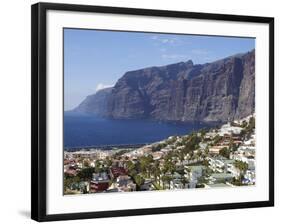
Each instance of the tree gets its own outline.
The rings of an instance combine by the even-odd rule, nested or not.
[[[99,160],[96,160],[95,163],[95,173],[99,173],[100,172],[105,171],[105,169],[103,165],[103,161]]]
[[[70,189],[72,184],[76,184],[77,182],[77,184],[81,181],[79,176],[77,175],[78,176],[67,177],[69,178],[64,178],[64,192],[68,189]]]
[[[145,181],[143,177],[139,174],[135,176],[134,179],[137,186],[137,189],[140,189],[141,185],[143,185],[144,181]]]
[[[152,152],[160,151],[161,149],[166,147],[167,145],[167,143],[160,143],[156,145],[153,145],[152,148]]]
[[[202,161],[202,165],[208,167],[209,165],[209,163],[207,159],[205,159]]]
[[[219,153],[220,155],[226,158],[229,158],[230,156],[230,149],[226,147],[225,147],[223,148],[219,151]]]
[[[156,182],[157,182],[157,178],[159,181],[160,184],[160,177],[159,179],[160,175],[160,172],[161,174],[159,166],[159,161],[155,161],[153,164],[152,169],[152,173]]]
[[[138,173],[137,172],[136,165],[131,161],[127,161],[126,164],[128,171],[129,175],[133,177],[134,176]]]
[[[231,150],[233,151],[233,152],[238,150],[239,147],[237,143],[236,145],[235,142],[232,146]]]
[[[171,158],[165,158],[164,163],[164,167],[163,169],[164,173],[168,173],[168,172],[172,174],[176,171],[176,167],[174,162],[173,162]]]
[[[235,167],[241,171],[241,172],[243,176],[248,169],[248,164],[245,162],[239,160],[235,160],[234,165]]]
[[[254,117],[250,117],[248,126],[247,127],[248,130],[251,131],[255,128],[255,118]]]
[[[87,160],[83,160],[83,166],[85,167],[89,167],[90,166],[90,162]]]
[[[117,151],[114,155],[114,157],[115,159],[119,159],[122,155],[128,152],[128,150],[124,149]]]
[[[77,175],[78,177],[84,180],[87,180],[92,178],[92,174],[95,172],[95,168],[91,167],[89,167],[82,169]]]
[[[110,157],[107,156],[105,160],[105,162],[108,168],[109,167],[112,165],[112,161]]]
[[[202,139],[204,138],[207,132],[207,130],[205,129],[201,129],[200,131],[200,135]]]
[[[170,189],[170,183],[172,179],[173,178],[169,175],[163,175],[161,179],[162,179],[163,187],[164,190],[165,188],[165,183],[168,183],[168,189]]]
[[[246,128],[242,129],[239,135],[240,138],[244,139],[246,135],[246,130],[244,129]]]
[[[140,160],[140,168],[141,172],[143,175],[144,176],[150,176],[150,165],[153,161],[153,159],[152,155],[147,155],[149,156],[144,156],[140,157],[139,162]]]
[[[246,128],[247,124],[248,123],[244,120],[242,123],[241,127],[244,128]]]
[[[213,143],[216,144],[222,140],[222,136],[218,135],[216,135],[213,140]]]
[[[178,151],[178,158],[182,166],[184,159],[184,153],[182,151]]]

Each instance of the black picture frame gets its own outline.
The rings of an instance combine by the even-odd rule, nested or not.
[[[32,30],[31,34],[32,38],[32,44],[31,55],[32,63],[31,67],[32,79],[32,112],[31,116],[32,124],[32,132],[31,179],[31,218],[37,221],[72,220],[79,219],[141,215],[201,211],[246,208],[263,207],[274,206],[274,18],[266,17],[261,17],[219,14],[201,13],[177,11],[171,11],[144,9],[111,7],[49,3],[37,3],[32,6],[32,15],[31,20]],[[106,211],[78,213],[58,214],[54,214],[50,215],[46,213],[46,150],[46,146],[47,142],[46,137],[47,118],[46,109],[46,22],[46,12],[49,10],[57,10],[81,12],[95,12],[117,14],[136,15],[147,16],[201,19],[223,21],[249,22],[269,24],[269,115],[269,165],[269,200],[265,201],[205,205],[188,206],[167,207]]]

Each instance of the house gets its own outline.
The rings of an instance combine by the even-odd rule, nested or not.
[[[153,159],[154,160],[158,160],[162,158],[164,154],[163,152],[159,151],[152,153]]]
[[[238,177],[240,176],[240,171],[239,169],[235,167],[233,163],[230,163],[225,166],[227,166],[226,168],[226,172],[231,174],[232,176],[237,178]]]
[[[244,179],[242,181],[243,184],[254,185],[255,183],[256,178],[255,177],[255,172],[253,171],[247,170],[244,176]]]
[[[102,172],[100,173],[93,173],[93,175],[92,179],[90,183],[90,191],[93,192],[102,192],[108,189],[110,180],[109,180],[108,176],[106,172]]]
[[[191,188],[195,188],[198,182],[198,179],[202,176],[203,170],[203,166],[185,166],[185,174],[186,172],[185,177],[189,180],[188,187]]]
[[[68,165],[64,166],[64,173],[72,176],[76,176],[77,174],[77,169],[76,165]]]
[[[120,191],[127,192],[132,191],[136,191],[136,185],[132,180],[130,176],[126,175],[121,175],[117,177],[116,182],[116,186],[119,192]]]
[[[175,172],[172,176],[172,180],[170,182],[170,189],[183,189],[188,186],[187,183],[185,187],[182,180],[182,175],[181,175],[177,172]]]
[[[237,151],[231,154],[230,157],[231,159],[238,160],[244,162],[248,164],[248,169],[251,170],[255,170],[255,147],[249,146],[240,146]]]
[[[230,182],[233,178],[232,174],[228,173],[224,173],[226,172],[222,173],[213,173],[211,176],[211,178],[214,180],[211,182],[216,183],[223,183]]]
[[[234,160],[232,159],[226,159],[223,157],[219,157],[221,158],[208,158],[209,166],[209,168],[213,170],[215,172],[221,173],[226,172],[233,173],[237,172],[234,169],[234,164],[233,166]]]
[[[152,151],[152,147],[147,147],[147,146],[143,148],[142,149],[143,154],[151,153]]]
[[[219,153],[225,146],[214,146],[209,148],[209,153],[212,155],[218,155]]]
[[[73,183],[70,185],[70,189],[74,191],[78,191],[78,192],[83,194],[84,193],[88,193],[89,191],[89,182],[85,181],[82,181],[77,183]]]
[[[72,176],[76,176],[77,174],[77,170],[75,169],[70,168],[66,170],[65,169],[64,173],[69,175]]]
[[[126,175],[128,174],[127,170],[123,167],[112,167],[110,170],[110,175],[111,179],[114,179],[122,175]]]
[[[221,126],[220,130],[219,131],[219,135],[221,136],[225,136],[225,134],[232,135],[230,134],[234,134],[236,135],[240,134],[243,128],[239,127],[232,126],[230,122],[229,122],[226,124]]]
[[[201,142],[199,143],[199,147],[201,150],[205,150],[207,148],[208,144],[206,143]]]

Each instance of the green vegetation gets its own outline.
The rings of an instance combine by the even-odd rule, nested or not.
[[[79,176],[73,176],[65,175],[64,180],[64,191],[66,191],[66,190],[71,188],[72,184],[75,184],[80,182],[81,181]]]
[[[245,162],[237,160],[235,160],[234,165],[234,166],[240,170],[243,174],[247,171],[248,167],[248,164]]]
[[[161,144],[153,145],[152,148],[152,152],[154,152],[159,151],[167,146],[167,143],[159,143]]]
[[[135,176],[134,175],[134,179],[136,184],[137,189],[140,189],[141,185],[143,185],[144,181],[145,181],[143,177],[139,174]]]
[[[224,157],[229,159],[231,151],[229,148],[225,147],[224,148],[220,150],[219,154]]]
[[[129,151],[126,149],[122,149],[124,150],[120,150],[114,154],[114,158],[117,159],[121,158],[119,157],[126,153]]]
[[[143,147],[134,151],[136,149],[119,149],[113,153],[109,153],[105,159],[97,159],[102,157],[98,154],[95,158],[77,155],[77,157],[71,158],[70,163],[65,163],[66,168],[71,172],[64,173],[64,191],[68,194],[83,193],[87,193],[86,183],[90,183],[93,173],[108,172],[113,167],[121,167],[125,169],[125,174],[128,174],[135,185],[137,191],[143,190],[148,187],[152,187],[153,190],[159,190],[170,189],[172,183],[174,188],[184,188],[193,187],[189,185],[191,177],[197,179],[197,183],[196,188],[203,188],[206,184],[211,185],[215,180],[215,183],[225,183],[226,179],[222,178],[210,177],[215,173],[227,172],[238,175],[231,170],[226,170],[227,165],[232,164],[239,170],[240,176],[232,179],[231,183],[236,186],[246,185],[243,183],[244,177],[248,169],[248,164],[242,161],[234,160],[229,161],[230,157],[234,151],[239,157],[241,152],[237,150],[240,145],[240,142],[249,139],[254,132],[255,126],[255,118],[251,117],[247,123],[246,119],[242,124],[232,122],[232,127],[242,127],[241,135],[235,134],[231,130],[226,134],[218,129],[214,129],[209,133],[205,128],[184,136],[173,136],[164,141]],[[224,147],[215,154],[208,151],[211,146],[221,146]],[[114,188],[118,188],[117,179],[110,177],[109,183]],[[192,166],[203,166],[201,175],[197,169],[193,170]],[[248,158],[252,157],[255,158],[253,153],[253,155],[244,156]],[[79,164],[72,165],[74,161]],[[91,167],[94,162],[94,167]]]
[[[78,177],[82,180],[88,180],[92,178],[92,174],[96,171],[96,169],[92,167],[89,167],[82,169],[78,172],[77,177]]]
[[[218,135],[216,135],[213,140],[213,144],[216,144],[220,142],[223,138],[222,136]]]

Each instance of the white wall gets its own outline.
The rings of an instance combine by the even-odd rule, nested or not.
[[[0,187],[0,223],[35,223],[29,218],[30,212],[30,5],[36,1],[15,0],[11,1],[1,1],[0,14],[0,52],[1,58],[0,71],[0,101],[1,105],[0,114],[0,158],[1,162]],[[275,72],[276,100],[275,119],[276,127],[275,158],[280,158],[280,117],[281,111],[279,98],[281,94],[280,89],[281,82],[280,75],[280,51],[280,19],[278,1],[255,1],[237,0],[233,1],[217,0],[195,0],[191,1],[183,0],[121,0],[117,1],[111,0],[72,0],[64,1],[59,2],[84,4],[148,8],[202,12],[267,16],[275,16],[275,49],[276,63]],[[229,224],[239,221],[251,223],[261,222],[265,223],[278,218],[281,211],[280,183],[280,162],[275,166],[276,174],[276,208],[266,208],[220,211],[190,213],[133,217],[112,218],[93,220],[73,221],[60,223],[149,223],[155,222],[160,223],[174,223],[178,222],[201,223],[223,223],[227,220]]]

